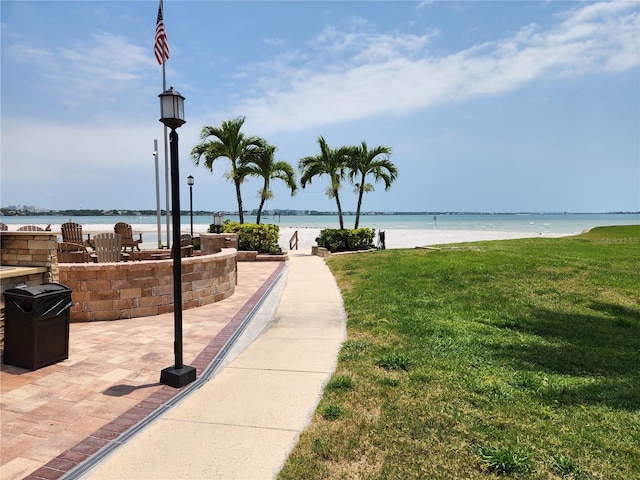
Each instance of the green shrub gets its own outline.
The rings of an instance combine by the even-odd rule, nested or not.
[[[223,233],[234,233],[238,234],[238,250],[243,251],[256,251],[259,253],[272,253],[279,250],[279,226],[271,224],[242,224],[226,220],[223,225]],[[209,230],[209,234],[216,231],[214,225],[210,225]]]
[[[351,251],[365,250],[373,247],[373,239],[375,235],[375,230],[367,228],[361,228],[357,229],[321,229],[320,236],[316,239],[319,247],[327,248],[330,252]]]

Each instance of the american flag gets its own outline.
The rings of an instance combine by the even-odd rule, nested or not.
[[[169,48],[164,25],[163,16],[163,5],[162,0],[160,0],[158,12],[156,28],[155,35],[155,39],[154,50],[155,56],[159,64],[163,64],[163,61],[169,59]]]

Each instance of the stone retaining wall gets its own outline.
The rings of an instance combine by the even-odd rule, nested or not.
[[[18,284],[37,285],[48,282],[58,282],[57,245],[57,236],[50,232],[39,231],[27,232],[13,232],[1,231],[0,236],[0,264],[4,266],[25,267],[44,267],[46,272],[28,275],[23,278],[13,275],[10,271],[3,275],[0,292],[1,294],[6,289],[11,288]]]
[[[213,234],[211,233],[201,233],[200,238],[201,246],[200,244],[201,251],[203,255],[216,253],[220,252],[224,248],[231,248],[238,249],[238,234],[230,233]]]
[[[70,312],[70,322],[81,322],[125,319],[173,312],[173,260],[147,260],[122,263],[77,263],[59,264],[59,282],[71,288],[74,305]],[[219,301],[234,294],[237,279],[236,256],[236,249],[227,249],[217,254],[196,256],[182,259],[182,275],[183,309],[189,309]]]
[[[2,265],[21,267],[38,267],[41,272],[23,276],[2,279],[2,291],[18,284],[37,285],[48,282],[58,282],[70,288],[74,304],[70,312],[71,322],[82,322],[104,320],[114,320],[156,315],[173,311],[173,263],[172,259],[134,261],[122,263],[57,263],[57,235],[50,232],[0,232],[0,258]],[[237,261],[286,261],[286,255],[270,256],[257,255],[257,252],[236,252],[237,242],[237,234],[204,234],[202,241],[203,249],[202,254],[182,259],[183,285],[183,309],[189,309],[215,302],[233,295],[237,279]],[[169,251],[135,253],[135,259],[146,258],[158,253],[169,255]],[[2,343],[3,307],[0,303],[0,346]]]
[[[41,231],[14,232],[0,231],[0,262],[1,266],[27,267],[3,271],[0,280],[0,346],[4,348],[4,290],[23,284],[30,286],[34,286],[49,282],[58,282],[57,245],[57,236],[51,232]]]

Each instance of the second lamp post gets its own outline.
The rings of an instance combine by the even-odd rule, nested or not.
[[[190,234],[193,239],[193,203],[192,188],[194,184],[194,177],[190,174],[187,178],[187,182],[189,186],[190,192]]]

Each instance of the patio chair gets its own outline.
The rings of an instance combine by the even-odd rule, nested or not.
[[[67,242],[59,242],[57,250],[58,263],[88,263],[97,261],[97,255],[89,252],[85,246],[80,244]]]
[[[123,252],[124,251],[126,252],[127,248],[130,248],[132,253],[135,247],[139,252],[140,250],[139,244],[142,243],[142,233],[139,234],[139,239],[134,240],[133,235],[132,228],[130,224],[123,222],[117,222],[114,227],[114,233],[121,235]]]
[[[46,231],[43,228],[35,225],[26,225],[21,227],[16,231]]]
[[[116,233],[104,233],[95,235],[93,241],[98,263],[127,261],[129,256],[130,255],[121,251],[122,247],[122,236]]]
[[[180,256],[181,258],[193,256],[193,250],[192,239],[191,235],[187,234],[180,235]]]
[[[8,231],[8,226],[4,223],[0,223],[0,231]]]
[[[61,225],[61,230],[63,242],[77,244],[85,246],[85,247],[90,245],[89,235],[87,236],[87,240],[83,240],[83,236],[82,225],[75,222],[67,222]]]

